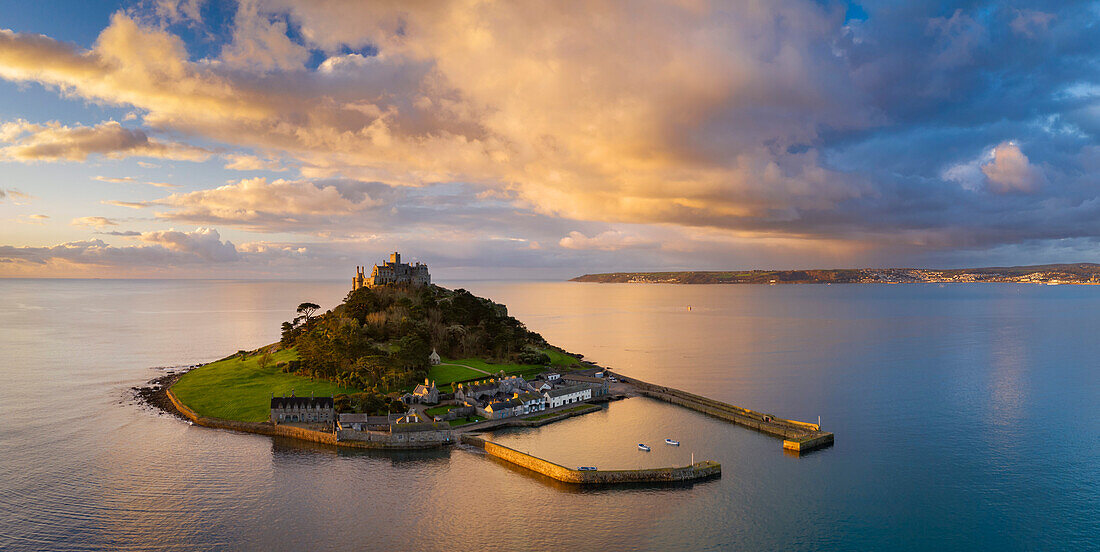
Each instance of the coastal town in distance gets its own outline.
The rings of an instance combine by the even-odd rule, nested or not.
[[[1067,284],[1100,284],[1100,264],[1088,263],[1076,263],[1009,267],[941,269],[889,268],[794,270],[702,271],[668,272],[630,272],[589,274],[573,278],[575,282],[621,283],[729,284],[830,284],[883,283],[888,284],[911,283],[1024,283],[1054,285]]]

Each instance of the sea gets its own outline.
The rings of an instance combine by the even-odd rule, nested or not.
[[[135,401],[132,388],[164,374],[165,368],[206,362],[278,340],[280,326],[303,300],[334,307],[349,291],[344,281],[81,280],[0,279],[0,550],[1100,550],[1100,287],[1010,284],[802,285],[678,285],[471,281],[440,282],[508,305],[509,312],[556,345],[628,375],[783,417],[820,423],[836,435],[833,447],[798,456],[783,452],[780,440],[648,398],[614,401],[601,411],[538,428],[497,432],[492,439],[566,465],[624,468],[668,466],[707,459],[722,463],[721,478],[682,485],[582,489],[551,481],[462,446],[427,452],[346,451],[288,440],[193,426]]]

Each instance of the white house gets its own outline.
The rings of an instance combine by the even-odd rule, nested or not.
[[[547,408],[555,408],[565,405],[584,401],[592,398],[592,388],[586,385],[576,385],[549,390],[544,393],[544,401]]]
[[[516,398],[522,402],[523,408],[523,413],[531,413],[541,411],[545,409],[545,404],[544,397],[537,393],[526,392],[528,393],[518,394]]]
[[[432,352],[429,356],[429,363],[433,366],[441,364],[441,358],[438,354],[434,348]]]

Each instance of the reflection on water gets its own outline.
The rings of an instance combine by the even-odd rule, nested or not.
[[[640,398],[612,402],[606,409],[540,428],[499,432],[493,439],[561,463],[619,468],[667,466],[705,458],[723,463],[723,477],[685,487],[646,487],[590,490],[564,486],[466,448],[421,452],[354,451],[191,426],[128,403],[126,390],[158,374],[148,368],[210,360],[277,340],[279,324],[303,300],[331,307],[346,294],[346,282],[78,281],[0,280],[0,489],[0,550],[174,549],[637,549],[1095,549],[1096,521],[1100,515],[1099,343],[1100,287],[1007,285],[899,286],[688,286],[465,282],[459,285],[508,305],[512,313],[551,341],[641,378],[787,417],[822,421],[836,436],[836,447],[801,457],[787,456],[774,438],[667,404]],[[662,444],[666,436],[683,442],[678,449]],[[638,452],[637,442],[650,443],[652,453]]]

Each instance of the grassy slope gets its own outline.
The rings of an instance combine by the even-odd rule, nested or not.
[[[237,357],[211,363],[186,373],[171,389],[180,400],[201,415],[233,420],[255,422],[264,421],[269,418],[270,397],[272,392],[279,396],[294,389],[296,396],[308,396],[312,392],[319,396],[328,396],[335,393],[352,393],[360,391],[355,389],[342,389],[330,382],[319,380],[312,381],[308,378],[281,372],[275,363],[298,358],[295,350],[287,350],[274,353],[270,364],[265,370],[258,366],[260,355],[253,355],[242,361]]]
[[[448,366],[438,365],[430,368],[428,377],[440,386],[446,385],[456,381],[462,381],[485,376],[482,374],[470,369],[457,366]]]
[[[479,358],[466,358],[468,359],[446,360],[445,362],[464,365],[480,369],[495,375],[502,370],[509,375],[531,376],[545,371],[544,365],[504,364],[491,363]],[[574,364],[578,364],[579,360],[574,357],[552,350],[548,349],[543,351],[551,357],[551,366],[560,369],[566,368]],[[489,377],[472,371],[470,378]],[[449,381],[462,381],[456,378]]]
[[[276,363],[296,359],[298,354],[292,349],[274,353],[267,369],[261,369],[257,363],[261,355],[253,355],[242,361],[237,357],[211,363],[186,374],[171,388],[177,397],[200,415],[233,420],[256,422],[268,419],[271,392],[277,395],[288,394],[292,388],[297,396],[308,396],[312,392],[319,396],[343,393],[356,393],[359,389],[343,389],[333,383],[321,380],[312,381],[308,378],[281,372]],[[476,358],[444,361],[479,368],[493,374],[503,370],[508,374],[530,376],[545,371],[543,365],[495,364]],[[490,377],[470,369],[453,366],[433,366],[428,375],[447,393],[451,382]],[[547,348],[552,366],[562,369],[580,362],[576,358]]]

